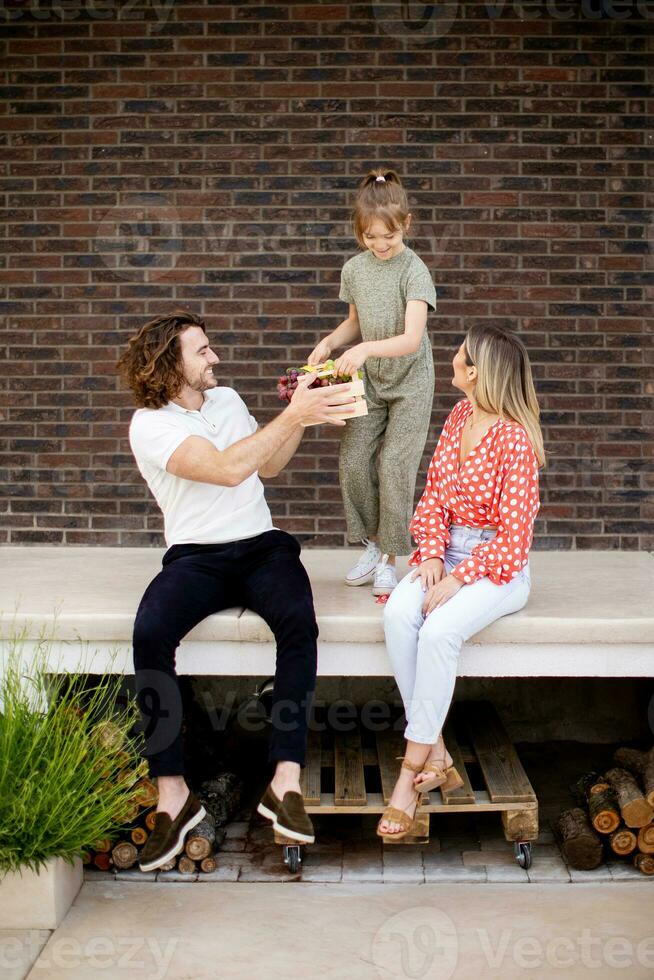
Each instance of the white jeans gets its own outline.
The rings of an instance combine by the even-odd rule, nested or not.
[[[425,595],[419,578],[411,582],[411,575],[417,570],[414,566],[393,591],[384,609],[384,626],[387,649],[404,706],[407,723],[405,739],[431,745],[437,741],[451,703],[456,677],[458,656],[464,641],[500,617],[518,611],[526,604],[532,586],[528,563],[523,570],[508,583],[497,586],[486,577],[464,586],[443,605],[435,609],[425,619],[421,609]],[[450,543],[444,555],[445,572],[449,573],[478,543],[492,539],[497,531],[450,526]]]

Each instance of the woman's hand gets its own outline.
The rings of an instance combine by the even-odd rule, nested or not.
[[[309,356],[307,360],[307,365],[317,365],[323,363],[330,358],[331,348],[327,340],[324,339],[319,342]]]
[[[356,373],[364,364],[368,356],[368,349],[366,343],[361,343],[345,351],[335,362],[334,373],[338,375],[348,375],[352,377],[356,377]]]
[[[444,565],[442,559],[436,558],[424,560],[412,575],[410,581],[414,582],[419,576],[423,591],[431,588],[437,584],[442,579],[445,574]]]
[[[427,617],[432,611],[445,603],[463,587],[463,583],[453,575],[449,574],[433,587],[427,591],[422,607],[423,616]]]

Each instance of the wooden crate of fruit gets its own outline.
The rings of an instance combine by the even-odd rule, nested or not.
[[[357,372],[357,377],[334,374],[334,360],[328,360],[322,364],[316,365],[305,365],[300,369],[288,368],[285,375],[281,376],[278,383],[278,394],[281,400],[290,402],[300,376],[309,373],[315,375],[315,382],[310,387],[319,385],[324,387],[329,386],[336,389],[345,384],[350,385],[347,394],[355,396],[354,410],[332,415],[334,419],[347,420],[368,414],[362,371]]]

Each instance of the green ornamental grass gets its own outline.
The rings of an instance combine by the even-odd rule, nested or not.
[[[26,867],[36,872],[52,857],[60,856],[73,865],[75,857],[103,838],[114,837],[133,809],[138,780],[147,774],[147,761],[139,757],[130,734],[139,717],[137,703],[131,698],[125,706],[118,702],[117,687],[112,675],[104,675],[94,687],[89,687],[86,674],[51,674],[48,640],[39,640],[27,659],[24,653],[25,635],[11,638],[0,683],[0,875]]]

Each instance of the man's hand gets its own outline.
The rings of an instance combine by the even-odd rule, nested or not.
[[[345,421],[333,417],[343,413],[350,413],[354,411],[355,396],[349,394],[350,386],[345,384],[334,387],[330,386],[312,388],[308,387],[315,379],[315,374],[308,374],[298,377],[298,384],[293,394],[291,404],[284,410],[299,424],[304,426],[312,424],[327,423],[338,426],[345,426]]]
[[[331,348],[326,339],[319,342],[309,356],[307,360],[307,365],[316,365],[321,364],[328,360],[331,354]]]
[[[423,615],[426,617],[435,609],[444,604],[463,587],[463,583],[453,575],[450,574],[441,579],[441,581],[427,591],[422,607]]]
[[[346,351],[335,361],[334,370],[335,374],[340,375],[348,375],[352,377],[356,377],[356,373],[364,364],[369,354],[368,348],[366,343],[361,343]]]
[[[434,558],[423,561],[412,575],[410,581],[414,582],[419,576],[420,578],[423,591],[431,588],[440,582],[445,574],[443,559]]]

